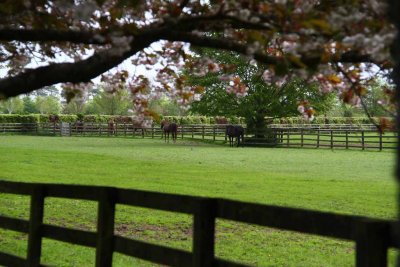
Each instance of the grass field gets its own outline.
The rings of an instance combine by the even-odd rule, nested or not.
[[[175,144],[168,144],[156,139],[113,138],[0,136],[0,179],[14,181],[101,185],[192,195],[219,197],[259,203],[302,208],[390,219],[396,217],[396,185],[393,177],[394,153],[390,151],[377,152],[344,150],[237,148],[180,140]],[[354,243],[219,220],[217,220],[216,253],[218,257],[260,266],[354,266]],[[191,218],[185,215],[117,205],[116,232],[120,235],[187,250],[191,250]],[[97,205],[93,202],[50,198],[46,200],[45,223],[95,231]],[[44,239],[42,263],[59,266],[94,266],[94,250]],[[21,218],[29,218],[29,198],[2,194],[0,200],[0,214]],[[0,229],[0,250],[25,257],[26,249],[26,235]],[[114,258],[114,266],[149,266],[150,264],[117,254]],[[394,258],[391,254],[391,265]]]

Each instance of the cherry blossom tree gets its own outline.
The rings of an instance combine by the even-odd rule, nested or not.
[[[185,84],[185,77],[175,70],[184,66],[192,68],[200,75],[226,68],[214,62],[212,58],[194,58],[186,49],[188,45],[236,51],[267,65],[264,75],[265,83],[281,84],[292,76],[300,76],[304,79],[320,82],[324,91],[337,90],[344,102],[363,106],[361,96],[366,92],[364,83],[377,73],[387,73],[393,66],[389,48],[395,37],[395,27],[387,18],[388,3],[376,0],[354,1],[280,0],[260,1],[256,0],[228,1],[219,0],[207,1],[160,1],[74,0],[69,1],[45,0],[36,1],[22,0],[7,0],[0,3],[0,61],[8,70],[8,75],[0,81],[0,92],[3,97],[11,97],[57,83],[72,83],[74,88],[72,95],[86,89],[77,85],[87,82],[129,59],[136,65],[159,65],[158,84],[152,91],[163,90],[179,98],[182,104],[187,104],[196,89]],[[139,110],[146,111],[149,81],[143,77],[128,77],[117,72],[116,78],[122,78],[128,85],[134,99]],[[226,77],[234,82],[229,89],[243,94],[244,85],[234,77]],[[30,69],[32,61],[43,66]],[[298,109],[307,112],[308,106]]]

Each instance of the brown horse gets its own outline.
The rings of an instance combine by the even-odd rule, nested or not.
[[[240,143],[240,139],[242,139],[242,144],[244,140],[244,129],[242,126],[238,125],[227,125],[226,128],[226,135],[228,136],[230,145],[232,148],[234,145],[234,139],[236,136],[237,143],[237,147],[239,147]]]
[[[109,120],[108,123],[108,134],[110,135],[114,135],[116,132],[116,125],[114,121],[115,120]]]
[[[54,123],[58,123],[59,121],[60,120],[58,115],[49,115],[49,118],[48,118],[50,122]]]
[[[83,121],[79,120],[75,122],[74,126],[77,133],[83,133],[84,125]]]
[[[173,142],[175,143],[176,141],[177,135],[177,131],[178,127],[176,123],[172,122],[173,123],[169,123],[168,121],[162,121],[161,124],[161,128],[163,131],[164,136],[165,140],[165,142],[169,141],[169,135],[171,132]]]
[[[60,119],[58,115],[49,115],[49,117],[48,118],[50,123],[52,123],[52,128],[53,128],[52,130],[54,134],[59,130],[59,125]]]

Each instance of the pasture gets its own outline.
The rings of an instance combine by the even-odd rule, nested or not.
[[[158,139],[117,138],[0,136],[0,179],[14,181],[100,185],[191,195],[217,197],[260,203],[390,219],[396,217],[396,185],[392,174],[395,154],[391,151],[361,151],[353,150],[236,148],[178,139],[176,144],[166,144]],[[354,243],[219,220],[217,221],[216,256],[259,266],[354,266]],[[187,250],[191,249],[191,220],[187,215],[117,205],[116,231],[119,235]],[[54,199],[46,200],[45,223],[92,231],[96,226],[96,204],[89,201]],[[61,266],[93,266],[95,250],[44,239],[42,260],[46,264]],[[29,214],[28,198],[2,194],[0,201],[0,214],[26,219]],[[24,256],[26,252],[26,235],[0,230],[0,251]],[[114,266],[153,266],[147,263],[116,254],[114,258]]]

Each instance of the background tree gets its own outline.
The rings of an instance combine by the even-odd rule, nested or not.
[[[234,81],[226,82],[226,79],[220,79],[221,75],[221,70],[207,75],[203,77],[197,77],[193,75],[189,78],[189,83],[205,90],[200,99],[192,104],[191,111],[204,115],[215,116],[238,116],[245,117],[248,130],[253,132],[264,133],[266,128],[266,117],[276,118],[299,115],[298,106],[305,108],[311,105],[314,108],[309,110],[311,118],[315,111],[323,114],[332,107],[334,95],[331,93],[322,93],[316,83],[309,84],[298,78],[280,85],[266,85],[262,76],[264,68],[260,65],[255,63],[249,64],[249,60],[239,54],[230,52],[223,52],[207,49],[197,49],[196,51],[200,57],[212,57],[219,65],[230,69],[229,75],[235,77]],[[235,81],[240,81],[243,85],[241,94],[229,89],[235,86]]]
[[[38,111],[36,107],[35,103],[31,98],[30,96],[26,96],[22,98],[23,102],[23,106],[24,104],[23,113],[26,114],[31,114],[38,113]]]
[[[128,110],[132,108],[132,105],[130,100],[128,90],[119,90],[114,92],[110,92],[106,91],[104,87],[100,86],[100,90],[98,94],[94,96],[92,100],[88,101],[86,109],[86,113],[91,114],[119,115],[128,115]]]
[[[40,114],[59,114],[61,110],[61,106],[60,101],[57,97],[51,96],[37,96],[35,99],[35,105]]]
[[[151,110],[157,113],[158,114],[165,116],[183,116],[188,114],[187,110],[183,109],[177,102],[165,96],[162,97],[157,99],[154,99],[150,100],[149,105],[149,110]]]
[[[31,93],[34,97],[41,96],[43,97],[48,96],[59,97],[60,93],[60,90],[56,87],[53,85],[49,86],[46,86]]]
[[[378,78],[379,79],[372,79],[366,88],[365,93],[362,97],[367,108],[371,116],[388,116],[386,117],[394,116],[395,112],[389,104],[390,100],[385,92],[385,90],[389,91],[393,91],[390,84],[383,80]]]
[[[319,112],[323,114],[330,107],[332,95],[326,94],[322,94],[316,85],[310,85],[300,80],[293,80],[281,86],[265,86],[261,78],[256,76],[250,84],[248,94],[244,97],[239,106],[238,114],[246,118],[246,122],[249,130],[258,133],[264,133],[266,128],[266,117],[269,117],[271,122],[273,118],[277,118],[295,116],[299,114],[298,106],[302,107],[312,105],[314,109],[309,109],[310,114],[307,115],[311,118],[313,118],[315,112]]]
[[[23,101],[18,97],[14,97],[6,100],[4,100],[0,102],[0,106],[5,113],[11,114],[20,113],[23,111],[24,105]]]
[[[75,114],[84,113],[87,105],[87,102],[80,98],[75,97],[75,98],[70,101],[71,102],[65,103],[65,104],[62,110],[62,113],[67,114]]]

